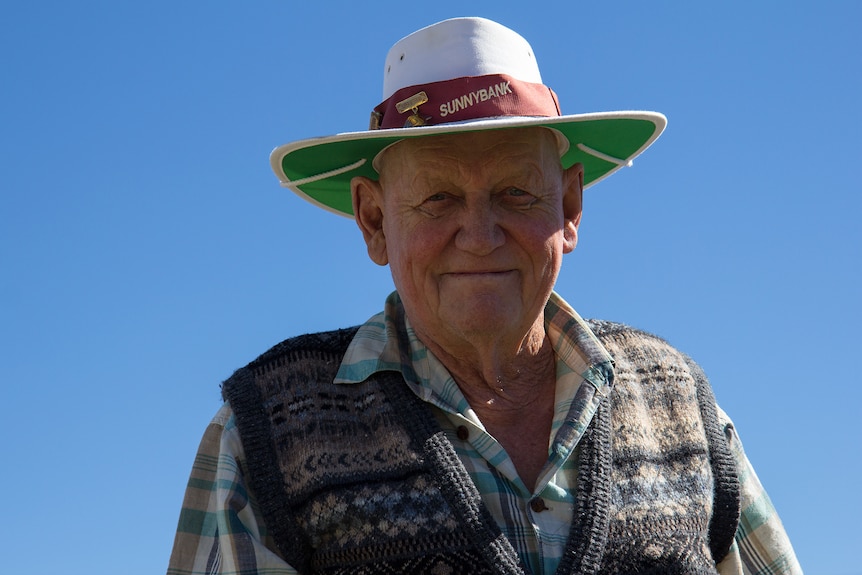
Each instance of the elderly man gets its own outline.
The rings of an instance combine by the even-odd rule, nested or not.
[[[482,18],[445,20],[402,39],[390,50],[384,71],[384,101],[373,111],[371,130],[291,143],[272,152],[273,167],[285,186],[326,209],[355,217],[373,262],[390,267],[396,288],[382,311],[360,327],[287,339],[235,374],[222,385],[226,403],[205,434],[190,481],[168,573],[310,573],[800,573],[782,525],[744,455],[732,424],[716,405],[705,376],[695,363],[660,339],[622,325],[582,319],[553,289],[564,255],[577,247],[583,188],[618,170],[653,142],[666,124],[663,115],[645,112],[561,116],[555,94],[542,84],[530,45],[515,32]]]

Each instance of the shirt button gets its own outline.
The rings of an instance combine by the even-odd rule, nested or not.
[[[459,440],[466,441],[469,437],[469,432],[466,426],[461,425],[457,427],[457,436]]]
[[[535,513],[539,513],[543,511],[548,509],[544,501],[541,497],[535,497],[530,502],[530,507]]]

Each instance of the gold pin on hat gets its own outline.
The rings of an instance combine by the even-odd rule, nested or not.
[[[382,114],[374,109],[371,114],[369,126],[369,130],[376,130],[380,128],[382,118]]]
[[[396,110],[400,115],[412,109],[413,114],[407,118],[404,127],[413,127],[426,125],[430,117],[423,117],[419,115],[418,107],[429,101],[427,94],[423,91],[420,92],[396,104]]]

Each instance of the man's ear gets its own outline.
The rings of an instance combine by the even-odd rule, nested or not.
[[[388,262],[385,234],[383,230],[383,199],[382,188],[379,182],[362,176],[357,176],[351,179],[351,188],[352,204],[356,222],[366,243],[369,256],[378,265],[385,266]]]
[[[580,162],[563,171],[563,200],[564,234],[565,241],[564,248],[564,253],[569,253],[576,248],[578,240],[578,231],[581,220],[582,212],[584,169]]]

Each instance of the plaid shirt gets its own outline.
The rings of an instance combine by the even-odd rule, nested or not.
[[[554,293],[545,309],[546,331],[556,353],[556,403],[551,438],[555,436],[573,404],[578,415],[577,435],[567,444],[550,441],[549,459],[532,492],[524,485],[503,448],[485,430],[447,370],[417,338],[407,322],[410,349],[401,354],[393,318],[404,317],[398,295],[394,292],[387,300],[385,310],[364,324],[350,345],[333,384],[348,385],[362,381],[377,371],[399,369],[415,394],[430,404],[479,490],[488,509],[529,569],[536,574],[553,574],[566,544],[574,503],[573,496],[577,457],[571,457],[601,400],[611,391],[599,370],[593,369],[564,327],[571,320],[583,323],[578,314]],[[280,558],[261,518],[257,502],[247,488],[245,455],[229,404],[223,406],[204,433],[189,480],[167,575],[215,574],[286,575],[298,573]],[[765,575],[802,573],[780,520],[745,455],[730,419],[719,410],[740,473],[742,513],[734,544],[718,568],[723,575],[743,573]],[[540,497],[545,505],[534,510],[530,503]]]

